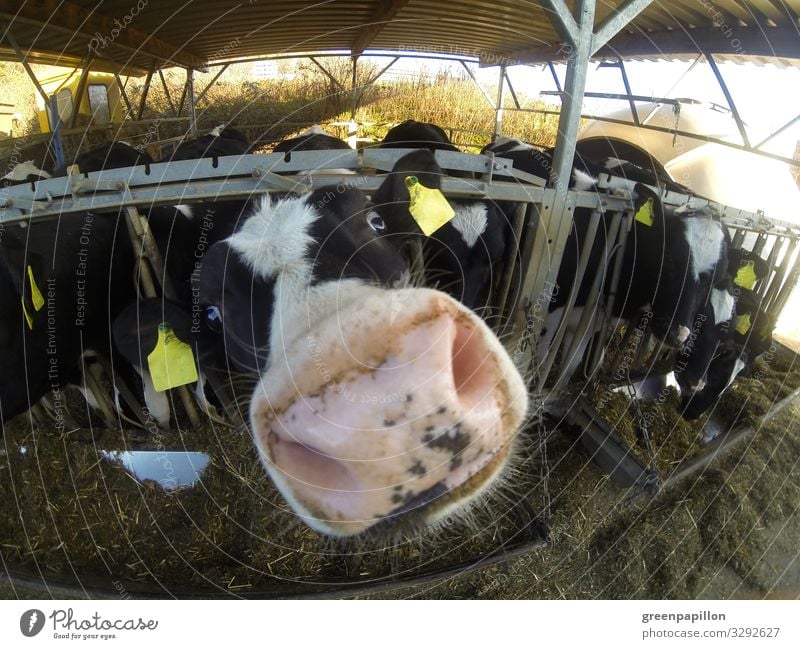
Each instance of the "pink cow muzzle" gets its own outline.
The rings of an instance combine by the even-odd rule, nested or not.
[[[268,473],[295,512],[312,528],[335,537],[359,534],[379,522],[429,524],[481,493],[502,471],[528,406],[524,382],[495,336],[477,316],[444,294],[426,289],[382,290],[367,288],[363,299],[325,320],[275,358],[263,376],[251,403],[252,431]]]

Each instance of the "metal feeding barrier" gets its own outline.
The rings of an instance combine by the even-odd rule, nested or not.
[[[507,211],[513,235],[495,279],[490,303],[492,323],[530,387],[534,412],[539,416],[539,451],[544,459],[542,482],[545,486],[545,504],[539,512],[518,512],[525,521],[515,538],[502,541],[491,554],[454,566],[419,574],[351,582],[307,584],[301,589],[236,593],[246,597],[327,597],[356,595],[437,581],[460,573],[506,562],[546,544],[549,509],[547,489],[547,434],[541,416],[545,407],[572,411],[573,420],[583,429],[583,439],[603,471],[620,476],[619,484],[653,491],[658,477],[640,463],[587,403],[574,401],[569,389],[595,375],[614,331],[613,312],[626,238],[635,217],[630,183],[603,174],[595,192],[559,191],[545,186],[544,180],[514,169],[510,159],[437,150],[435,156],[442,169],[472,173],[473,178],[445,177],[441,189],[447,197],[485,199],[517,204]],[[306,151],[283,154],[258,154],[164,163],[57,178],[0,190],[0,229],[24,222],[53,219],[62,214],[84,212],[117,214],[124,210],[132,239],[137,242],[153,271],[145,295],[170,294],[170,286],[156,286],[162,263],[139,210],[155,205],[187,204],[283,192],[303,193],[322,186],[356,187],[368,194],[377,189],[398,159],[412,150],[371,148],[349,151]],[[654,189],[667,205],[686,205],[714,210],[729,230],[735,246],[751,243],[753,252],[765,254],[772,271],[755,289],[769,313],[779,314],[799,276],[800,227],[697,198]],[[577,208],[584,208],[578,218],[589,218],[584,252],[579,257],[573,286],[557,288],[567,292],[567,304],[549,347],[541,357],[535,351]],[[21,586],[47,587],[55,594],[117,598],[119,589],[108,588],[103,580],[36,574],[7,567],[4,577]],[[566,325],[573,313],[578,289],[585,276],[591,278],[588,301],[573,336],[566,336]],[[589,250],[601,229],[605,232],[604,268],[589,268]],[[165,587],[125,584],[128,592],[141,597],[172,595]],[[355,170],[355,175],[317,173],[309,177],[300,173],[305,170],[321,171],[344,168]],[[190,420],[197,420],[187,389],[180,395]],[[571,362],[587,338],[592,340],[579,364]]]

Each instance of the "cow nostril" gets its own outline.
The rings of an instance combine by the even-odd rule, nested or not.
[[[358,489],[358,481],[344,463],[320,451],[301,443],[285,439],[273,433],[271,439],[272,462],[290,479],[306,484],[312,487],[335,491],[354,491]]]
[[[494,376],[492,358],[491,354],[478,330],[456,322],[456,334],[453,341],[451,366],[454,385],[461,405],[469,409],[481,402],[494,389]]]

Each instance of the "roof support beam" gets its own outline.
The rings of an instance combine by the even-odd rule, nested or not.
[[[153,63],[146,77],[142,91],[136,117],[137,120],[141,120],[145,108],[146,102],[155,68],[155,63]]]
[[[177,112],[162,70],[159,67],[158,73],[162,86],[164,92],[172,114],[177,116]]]
[[[127,117],[133,114],[133,109],[132,104],[126,92],[125,87],[118,73],[116,71],[114,74],[117,85],[120,91],[120,94],[126,106],[126,117]]]
[[[462,61],[460,62],[470,77],[489,104],[493,109],[497,109],[495,103],[493,99],[484,89],[478,81],[473,72],[471,71],[466,62]]]
[[[356,56],[361,54],[402,8],[408,4],[409,0],[382,0],[373,14],[367,22],[366,26],[355,36],[351,50],[351,55]]]
[[[564,90],[565,94],[559,121],[551,178],[558,196],[566,196],[575,152],[577,136],[591,50],[595,10],[595,0],[575,0],[574,4],[576,17],[577,31],[569,49]],[[562,4],[562,0],[557,1]]]
[[[196,98],[194,103],[199,104],[200,100],[204,97],[214,84],[225,71],[228,67],[228,64],[224,64],[226,65],[221,66],[219,70],[206,86]]]
[[[19,61],[26,71],[26,72],[38,91],[46,106],[48,106],[49,99],[47,93],[41,85],[22,51],[15,39],[12,33],[9,25],[3,25],[3,35],[0,39],[4,38],[11,46],[15,53]]]
[[[130,21],[126,26],[119,17],[113,18],[83,7],[68,1],[56,0],[41,0],[21,3],[17,0],[0,0],[0,14],[14,22],[21,20],[43,27],[45,23],[73,33],[80,33],[92,37],[89,46],[96,54],[101,56],[108,43],[142,54],[146,54],[161,61],[189,67],[205,68],[206,62],[203,58],[136,28],[134,23],[138,14],[138,6],[134,2],[128,14]]]
[[[338,79],[334,76],[314,57],[309,57],[312,62],[322,71],[340,92],[346,92],[347,90]]]
[[[714,59],[710,52],[705,55],[712,70],[725,97],[743,141],[743,144],[750,149],[750,143],[744,123],[739,113],[734,100]]]
[[[800,122],[800,114],[799,114],[793,118],[786,123],[757,144],[755,145],[754,149],[762,149],[762,147],[783,132],[790,128],[795,124]]]
[[[81,64],[81,73],[75,93],[73,111],[69,121],[68,128],[74,128],[80,111],[80,107],[86,87],[91,66],[94,59],[94,55],[90,50],[87,54],[84,60]]]
[[[578,25],[575,20],[569,9],[563,0],[542,0],[543,6],[549,9],[551,13],[549,16],[550,21],[557,30],[563,39],[569,44],[574,45],[578,35]]]
[[[652,0],[626,0],[622,5],[615,10],[600,24],[595,32],[592,43],[592,55],[605,45],[638,15],[654,1]]]
[[[796,26],[766,27],[753,26],[737,27],[732,38],[718,28],[713,26],[691,29],[678,29],[654,32],[650,34],[619,34],[603,47],[594,52],[595,57],[612,57],[657,56],[662,57],[672,54],[695,54],[701,51],[716,54],[738,54],[773,57],[798,58],[798,39]],[[508,58],[523,63],[542,63],[567,59],[569,52],[556,44],[522,49],[508,54]]]

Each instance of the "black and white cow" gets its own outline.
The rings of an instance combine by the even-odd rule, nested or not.
[[[81,360],[90,350],[107,355],[110,348],[109,317],[119,312],[135,293],[131,278],[134,256],[125,228],[117,214],[87,213],[63,214],[58,220],[33,222],[26,228],[8,228],[4,234],[0,251],[0,292],[3,296],[4,311],[0,351],[0,364],[9,375],[18,378],[0,382],[0,406],[3,422],[27,409],[48,393],[57,401],[66,385],[81,382]]]
[[[472,200],[450,199],[449,203],[454,211],[453,218],[427,237],[410,212],[410,195],[406,185],[408,178],[413,177],[425,188],[439,190],[444,173],[429,149],[423,148],[400,158],[372,198],[376,210],[381,216],[386,226],[386,234],[403,239],[422,238],[425,263],[425,284],[445,291],[472,309],[479,309],[487,305],[492,287],[498,276],[506,245],[512,235],[507,218],[492,200]]]
[[[743,370],[751,368],[754,361],[771,347],[775,320],[762,310],[758,297],[751,289],[754,282],[765,279],[770,269],[763,259],[744,249],[728,249],[728,276],[712,288],[708,301],[701,305],[696,315],[692,333],[678,356],[675,372],[675,376],[682,393],[682,413],[685,419],[694,420],[706,412],[718,402],[720,396]],[[739,272],[743,268],[749,268],[751,274],[742,276]]]
[[[592,160],[576,155],[568,187],[580,191],[593,190],[597,184],[601,173],[617,177],[626,181],[625,185],[630,188],[639,183],[691,195],[692,191],[665,175],[618,158],[610,157],[600,160]],[[515,138],[499,136],[496,140],[483,148],[482,153],[491,153],[498,157],[511,159],[515,168],[544,179],[549,183],[553,168],[554,148],[539,148]],[[503,174],[498,174],[497,178],[502,178]]]
[[[392,239],[382,235],[382,222],[363,193],[355,189],[340,190],[321,188],[300,197],[262,198],[236,233],[212,246],[203,260],[198,285],[205,316],[203,327],[216,336],[235,372],[258,379],[250,404],[251,430],[265,468],[294,511],[311,527],[334,537],[358,534],[375,527],[430,524],[484,491],[503,469],[527,407],[526,387],[500,342],[477,316],[444,293],[428,289],[402,288],[407,267]]]
[[[51,177],[51,174],[44,170],[40,169],[30,160],[18,164],[0,179],[0,188],[5,187],[45,180]]]
[[[637,185],[634,191],[634,209],[638,211],[649,204],[648,217],[635,220],[626,238],[619,283],[616,290],[612,315],[630,325],[636,325],[641,317],[646,318],[651,332],[666,345],[679,349],[690,336],[697,311],[708,298],[711,288],[725,277],[727,266],[727,234],[720,222],[705,211],[664,208],[658,196],[645,186]],[[589,262],[578,291],[575,306],[563,324],[564,311],[570,291],[577,275],[578,262],[587,241],[589,210],[577,209],[574,215],[573,227],[567,241],[549,306],[549,311],[537,354],[541,358],[547,350],[558,327],[565,327],[567,341],[574,335],[584,308],[598,308],[587,304],[588,293],[597,273],[604,273],[600,290],[606,300],[610,298],[612,290],[610,273],[614,266],[614,256],[609,264],[603,263],[612,243],[607,240],[607,224],[602,221],[589,254]],[[568,359],[568,373],[574,370],[590,340],[591,333],[580,342],[575,357]]]

